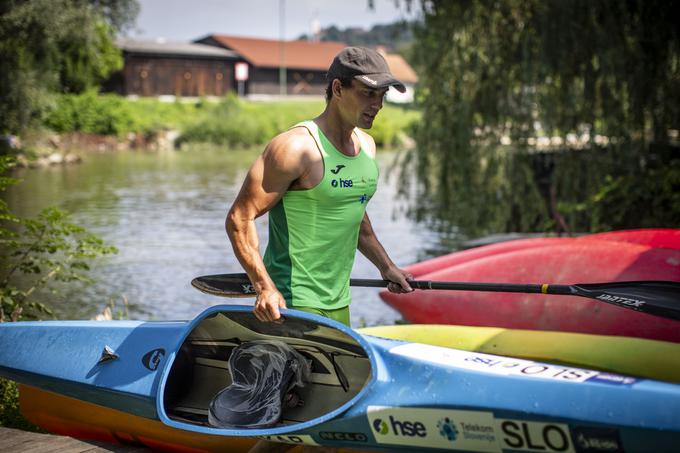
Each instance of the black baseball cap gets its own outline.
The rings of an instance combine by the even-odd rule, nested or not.
[[[339,53],[335,57],[327,73],[326,78],[329,82],[337,78],[353,78],[372,88],[381,88],[393,86],[400,92],[405,93],[406,89],[403,83],[399,81],[392,75],[385,59],[381,54],[374,50],[363,47],[346,47]]]

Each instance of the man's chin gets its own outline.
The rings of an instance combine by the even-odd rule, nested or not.
[[[371,128],[373,125],[374,120],[371,119],[371,120],[362,119],[359,124],[358,127],[362,129],[371,129]]]

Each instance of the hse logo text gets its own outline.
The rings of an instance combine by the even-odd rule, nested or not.
[[[380,419],[374,420],[373,425],[374,430],[380,434],[385,435],[391,432],[394,436],[413,437],[424,437],[428,434],[425,426],[422,422],[402,420],[399,420],[390,415],[387,421]]]
[[[353,187],[353,180],[349,179],[345,179],[339,178],[340,179],[335,179],[331,180],[331,186],[334,187],[345,188],[349,188]]]

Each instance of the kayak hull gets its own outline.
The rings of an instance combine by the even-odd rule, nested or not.
[[[384,291],[379,296],[410,322],[428,324],[448,324],[587,333],[591,334],[629,336],[667,341],[680,342],[680,322],[642,313],[586,298],[537,294],[473,292],[467,291],[417,291],[407,294],[395,294]],[[610,241],[590,240],[530,248],[484,257],[419,276],[419,279],[438,281],[574,284],[645,280],[680,281],[680,250],[654,248],[638,244],[618,243],[613,248]]]
[[[157,451],[184,453],[214,452],[247,453],[259,439],[250,437],[228,437],[216,435],[194,433],[172,428],[157,421],[144,418],[27,386],[20,386],[20,402],[23,414],[33,423],[52,433],[83,439],[125,445],[145,447]],[[622,438],[622,432],[606,428],[596,428],[588,433],[590,441],[596,440],[610,445],[621,447],[625,444],[628,452],[641,451],[673,452],[673,443],[678,440],[672,433],[653,431],[654,441],[647,444],[645,438],[651,436],[643,430],[632,430]],[[511,429],[506,437],[510,442],[522,442],[528,451],[535,451],[529,445],[540,451],[599,451],[579,448],[579,436],[573,433],[569,439],[562,444],[556,444],[563,439],[557,430],[552,432],[551,446],[559,448],[551,449],[536,431],[532,429],[527,436],[520,430]],[[364,438],[361,434],[348,431],[325,431],[353,439],[350,447],[339,449],[339,453],[359,453],[363,451],[395,451],[394,448],[383,449],[374,447],[369,450],[363,448]],[[272,436],[269,440],[291,444],[307,445],[311,444],[309,436],[290,434],[291,435]],[[474,449],[470,451],[501,451],[489,449]],[[416,449],[411,451],[438,451],[433,449]],[[290,451],[299,453],[303,450],[299,447]],[[564,429],[561,424],[557,424],[558,429]],[[407,447],[398,451],[408,451]],[[625,451],[614,449],[610,451]]]
[[[546,246],[567,245],[579,241],[587,241],[591,240],[630,243],[656,248],[665,248],[680,250],[680,229],[660,229],[643,229],[623,230],[592,234],[573,238],[567,237],[548,237],[511,240],[451,253],[407,266],[405,269],[417,277],[476,259],[522,250]]]
[[[585,369],[360,335],[340,324],[308,313],[285,311],[283,324],[258,323],[248,306],[226,306],[210,308],[195,320],[185,323],[59,323],[8,323],[0,326],[0,373],[33,387],[48,382],[52,401],[43,390],[24,389],[24,409],[32,419],[52,426],[84,436],[95,431],[114,438],[170,450],[187,448],[184,441],[169,435],[180,431],[184,439],[197,439],[191,448],[210,451],[212,438],[222,437],[230,452],[247,448],[252,441],[229,443],[239,438],[266,438],[285,442],[387,451],[499,451],[537,445],[575,453],[578,445],[604,442],[624,451],[672,451],[680,441],[680,385],[603,373]],[[191,395],[201,391],[223,372],[229,346],[265,337],[279,340],[310,354],[316,363],[306,390],[310,396],[303,407],[288,409],[280,424],[268,428],[216,427],[206,423],[205,406]],[[57,408],[74,399],[83,403],[73,410],[90,420],[90,428],[82,428],[88,421],[66,420]],[[178,375],[192,375],[182,395],[168,396]],[[140,399],[144,410],[130,413],[121,402]],[[346,396],[317,413],[317,408],[345,392]],[[68,365],[45,357],[72,357]],[[178,416],[190,409],[193,400],[194,419]],[[100,354],[104,342],[111,342],[108,354]],[[75,357],[94,360],[95,364],[74,362]],[[8,343],[21,331],[23,342]],[[95,418],[95,408],[102,408],[106,415]],[[100,394],[115,393],[118,402]],[[75,345],[72,339],[89,340]],[[49,332],[62,327],[59,334]]]
[[[605,240],[619,242],[627,242],[657,248],[664,248],[680,250],[680,229],[662,228],[656,229],[643,229],[623,230],[592,234],[577,238],[580,240]]]
[[[20,405],[22,414],[32,423],[52,433],[83,439],[118,444],[143,446],[158,451],[187,452],[247,452],[258,439],[243,437],[228,437],[194,433],[168,427],[158,420],[138,416],[119,410],[86,402],[82,400],[47,391],[34,387],[22,385],[20,389]]]

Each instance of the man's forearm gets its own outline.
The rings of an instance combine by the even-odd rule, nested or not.
[[[367,214],[362,221],[360,229],[358,244],[357,248],[362,254],[378,268],[381,273],[385,272],[388,269],[395,266],[375,234]]]
[[[255,225],[254,219],[248,219],[240,218],[231,212],[227,217],[225,224],[226,231],[232,245],[233,251],[239,262],[248,275],[255,290],[258,294],[264,289],[275,289],[275,286],[265,267],[262,257],[259,250],[259,237]]]
[[[397,293],[405,293],[413,291],[413,290],[407,281],[413,277],[409,272],[399,269],[389,257],[382,245],[378,240],[372,228],[369,218],[366,214],[361,224],[359,238],[357,247],[379,270],[383,279],[388,281],[388,290]]]

